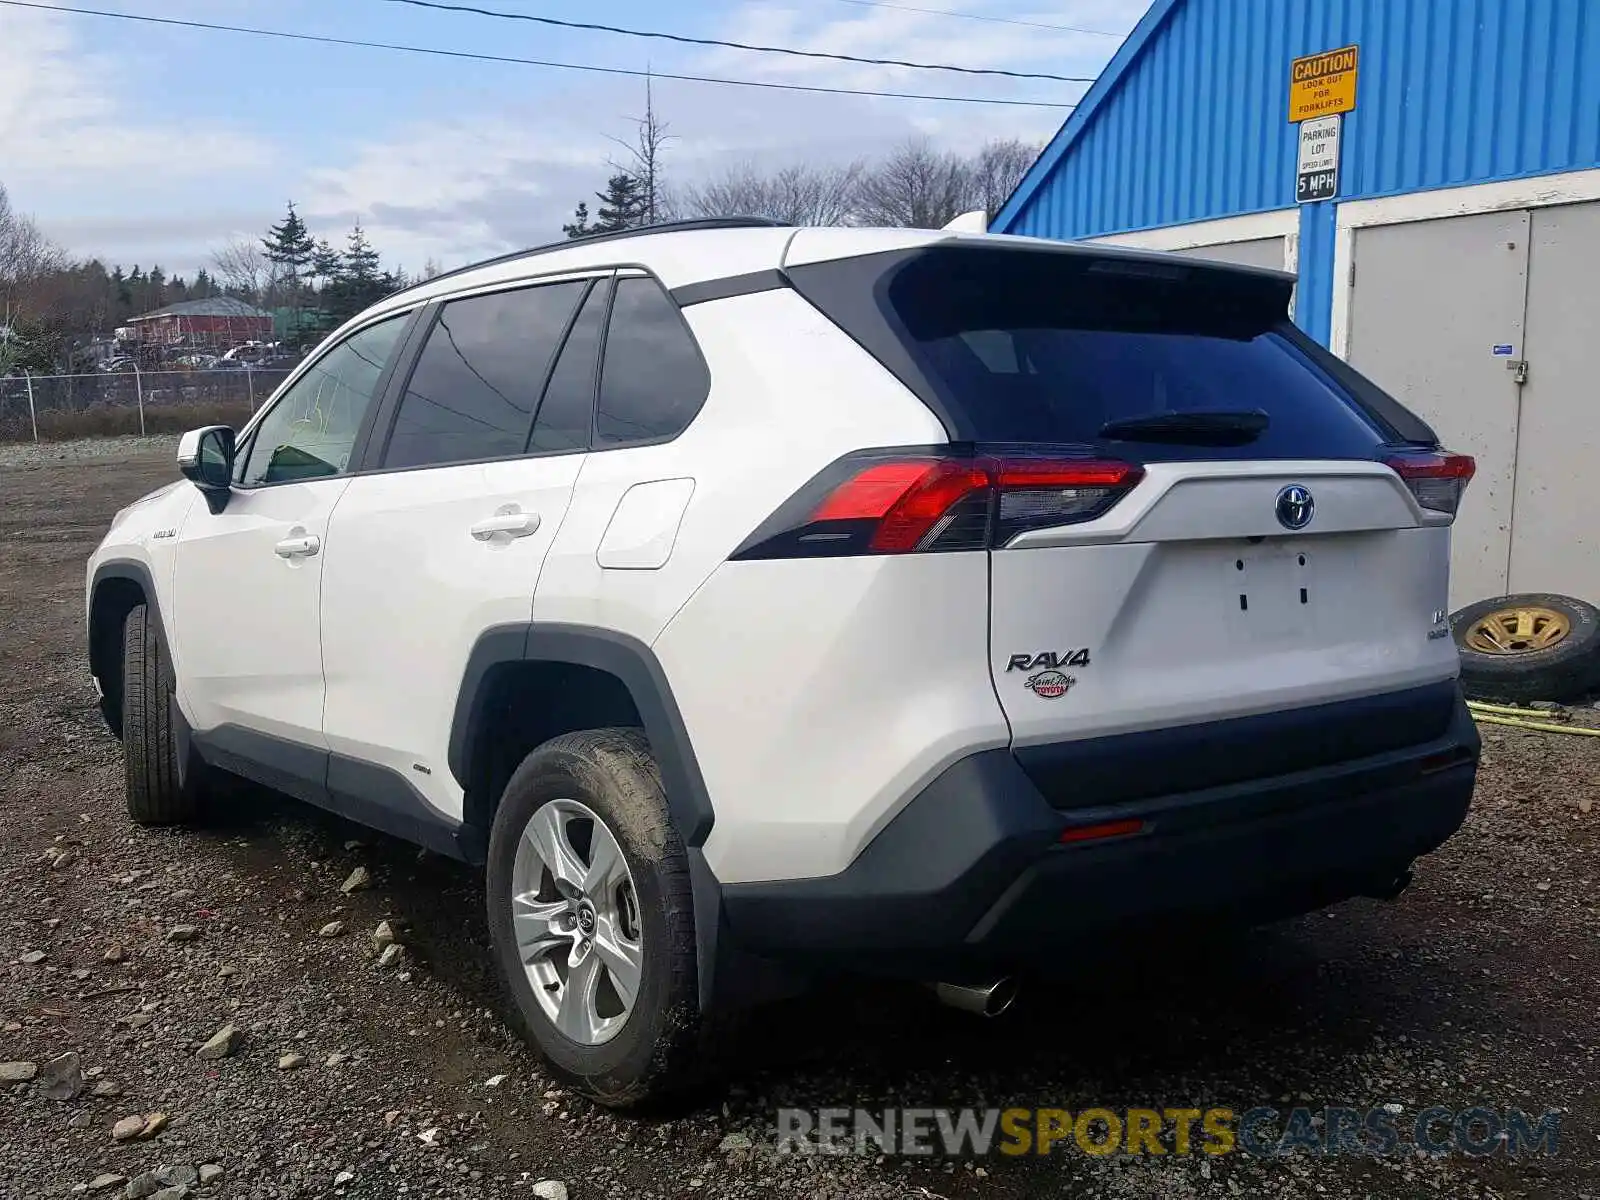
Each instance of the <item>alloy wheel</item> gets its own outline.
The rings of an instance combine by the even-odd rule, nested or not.
[[[583,1046],[602,1045],[620,1032],[634,1006],[642,978],[642,930],[635,882],[616,838],[597,814],[575,799],[553,799],[534,811],[519,839],[512,869],[511,900],[517,952],[541,1009],[560,1033]]]

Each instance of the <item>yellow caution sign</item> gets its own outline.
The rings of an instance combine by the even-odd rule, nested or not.
[[[1294,59],[1291,65],[1288,114],[1290,122],[1296,123],[1315,118],[1353,111],[1356,105],[1359,46],[1351,45],[1342,48]]]

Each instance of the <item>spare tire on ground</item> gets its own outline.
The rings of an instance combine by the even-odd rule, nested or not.
[[[1557,594],[1531,593],[1496,597],[1469,605],[1450,616],[1452,633],[1461,656],[1463,689],[1470,698],[1489,701],[1533,702],[1538,701],[1570,702],[1583,699],[1600,688],[1600,609],[1586,602]]]

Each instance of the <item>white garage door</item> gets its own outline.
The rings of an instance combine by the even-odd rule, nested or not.
[[[1519,388],[1496,347],[1521,346],[1526,279],[1529,213],[1517,211],[1358,229],[1354,242],[1355,285],[1351,302],[1348,361],[1429,421],[1448,448],[1475,456],[1478,469],[1455,525],[1450,608],[1506,592],[1509,568]]]
[[[1510,591],[1556,591],[1600,604],[1600,501],[1595,498],[1594,479],[1600,455],[1600,281],[1600,203],[1537,209],[1533,211],[1526,326],[1527,382],[1522,392],[1512,531]]]
[[[1264,267],[1279,270],[1285,269],[1285,239],[1280,236],[1199,247],[1187,248],[1174,252],[1185,256],[1248,266]]]
[[[1357,229],[1348,357],[1352,363],[1426,418],[1449,447],[1474,455],[1479,466],[1455,529],[1451,607],[1507,592],[1550,591],[1600,602],[1600,513],[1590,482],[1600,450],[1600,327],[1594,297],[1600,273],[1600,204],[1588,203]],[[1525,383],[1519,383],[1517,365],[1526,361]]]

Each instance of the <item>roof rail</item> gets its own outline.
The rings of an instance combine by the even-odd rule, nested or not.
[[[594,242],[617,240],[652,234],[685,231],[756,228],[789,228],[791,223],[760,217],[718,217],[672,221],[621,230],[586,234],[508,253],[469,264],[415,283],[390,295],[402,295],[417,288],[482,268]]]

